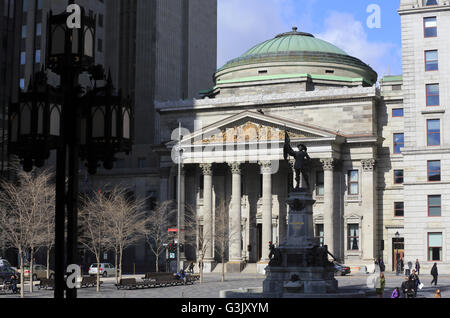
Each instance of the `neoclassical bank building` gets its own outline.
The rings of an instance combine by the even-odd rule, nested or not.
[[[216,218],[221,202],[226,204],[230,236],[226,257],[227,271],[263,271],[269,260],[269,242],[279,245],[286,239],[288,207],[285,200],[294,184],[293,158],[283,159],[285,132],[289,135],[292,146],[306,145],[311,161],[308,167],[310,188],[314,198],[313,215],[315,234],[336,258],[345,264],[357,267],[374,263],[374,259],[383,258],[387,271],[394,270],[398,259],[403,257],[405,265],[419,258],[424,268],[437,261],[446,264],[445,236],[448,231],[444,221],[444,193],[417,187],[415,178],[425,178],[430,169],[440,176],[441,167],[415,155],[413,164],[407,163],[403,151],[409,149],[405,137],[406,114],[410,111],[404,107],[406,79],[401,76],[387,76],[381,79],[370,66],[333,45],[294,27],[291,31],[278,35],[252,48],[242,55],[230,61],[214,74],[214,87],[203,92],[203,99],[156,102],[160,145],[154,148],[160,156],[160,200],[177,200],[178,174],[177,155],[181,148],[180,204],[199,216],[198,236],[211,243],[204,254],[205,271],[211,271],[221,260],[214,247]],[[423,15],[436,16],[436,12],[427,12],[425,7],[402,3],[401,13],[409,20],[404,32],[408,34],[408,27],[423,24]],[[424,123],[443,118],[438,107],[429,112],[423,105]],[[412,221],[407,221],[408,195],[414,203],[411,207],[416,213]],[[183,258],[195,261],[198,249],[186,250]],[[443,156],[435,152],[433,162]],[[428,213],[439,213],[431,221]],[[413,146],[421,148],[420,138]],[[182,218],[188,210],[182,207]],[[423,86],[423,98],[428,97]],[[409,48],[415,52],[417,45]],[[181,132],[176,130],[181,122]]]

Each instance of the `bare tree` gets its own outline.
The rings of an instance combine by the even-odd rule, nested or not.
[[[100,292],[100,259],[101,253],[112,248],[112,243],[111,232],[108,227],[107,213],[107,199],[100,191],[93,193],[93,196],[81,198],[82,206],[79,214],[81,229],[80,241],[86,248],[88,250],[95,255],[97,266],[97,292]]]
[[[20,261],[21,277],[21,297],[24,297],[24,266],[23,261],[26,250],[30,250],[30,290],[32,293],[33,287],[33,257],[35,249],[39,247],[42,243],[42,230],[44,222],[44,214],[49,212],[49,208],[46,204],[54,198],[54,193],[50,186],[50,175],[47,171],[31,173],[25,173],[16,167],[17,181],[13,182],[6,180],[0,181],[0,186],[2,191],[0,191],[0,228],[6,246],[17,249]]]
[[[228,250],[229,242],[234,238],[235,234],[230,231],[227,205],[225,200],[221,200],[216,210],[215,221],[215,229],[214,233],[215,247],[216,253],[221,256],[222,270],[222,282],[226,281],[225,280],[225,265],[226,251]]]
[[[203,283],[203,264],[205,255],[207,250],[211,248],[212,240],[212,233],[208,231],[204,231],[204,227],[202,225],[203,220],[201,216],[190,206],[185,206],[185,230],[186,238],[185,245],[192,245],[197,251],[197,259],[199,267],[200,283]],[[196,238],[194,239],[188,239],[190,238]]]
[[[145,199],[141,200],[131,200],[127,199],[127,194],[126,189],[118,186],[115,186],[108,194],[107,198],[103,202],[109,232],[107,236],[112,238],[112,246],[115,252],[115,262],[116,274],[115,272],[116,282],[122,278],[122,270],[123,250],[135,243],[141,238],[145,236],[147,220],[145,218]],[[119,255],[119,265],[117,260]]]
[[[147,218],[147,224],[146,237],[148,244],[156,259],[155,261],[156,265],[156,271],[159,272],[159,259],[161,254],[165,249],[165,245],[169,239],[168,228],[176,211],[174,208],[174,204],[173,201],[165,201],[157,205],[157,206],[150,214]]]

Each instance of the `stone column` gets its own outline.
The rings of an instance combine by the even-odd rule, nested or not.
[[[361,161],[362,167],[362,183],[361,187],[362,199],[362,209],[363,213],[362,228],[360,235],[360,239],[362,244],[363,259],[367,261],[373,261],[374,258],[377,258],[377,252],[376,248],[377,244],[376,225],[377,224],[376,189],[375,163],[375,159],[366,159]]]
[[[324,174],[324,245],[328,245],[328,251],[334,255],[335,255],[334,236],[334,229],[335,225],[334,218],[335,220],[334,209],[334,159],[320,159],[323,166]]]
[[[203,212],[203,238],[204,244],[207,244],[207,248],[203,250],[205,251],[204,260],[204,272],[211,272],[214,261],[214,257],[213,226],[213,219],[212,215],[213,211],[212,190],[212,164],[207,163],[205,164],[200,164],[203,173],[204,179]]]
[[[229,222],[230,226],[229,235],[229,261],[227,265],[227,272],[239,272],[243,269],[241,241],[241,171],[241,164],[238,162],[228,164],[231,168],[232,176],[232,187],[231,210],[229,216]]]
[[[260,263],[267,264],[269,260],[269,242],[272,241],[272,178],[271,161],[260,162],[261,168],[261,172],[263,176],[263,180],[262,213],[262,255]]]

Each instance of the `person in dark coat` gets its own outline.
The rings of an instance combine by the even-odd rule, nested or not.
[[[431,270],[431,274],[433,277],[433,281],[432,279],[431,284],[432,286],[434,281],[436,287],[437,284],[438,276],[438,274],[437,263],[434,263],[434,264]]]
[[[17,282],[17,278],[14,274],[12,275],[11,276],[9,280],[10,285],[11,283],[11,289],[14,294],[18,293]]]
[[[415,268],[418,276],[419,274],[420,276],[420,264],[418,259],[416,259]]]
[[[380,259],[379,262],[380,271],[383,272],[385,272],[385,265],[382,259]]]
[[[405,276],[405,280],[401,285],[402,298],[412,298],[414,294],[414,289],[411,287],[414,287],[410,284],[409,277],[410,276]]]
[[[409,278],[410,283],[412,286],[414,290],[414,297],[418,296],[417,295],[417,290],[420,283],[419,277],[418,276],[415,272],[415,269],[413,269],[411,274]]]

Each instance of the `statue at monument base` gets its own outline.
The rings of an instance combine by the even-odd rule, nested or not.
[[[263,297],[279,298],[300,297],[304,297],[301,295],[309,295],[332,294],[337,292],[338,288],[338,283],[334,276],[334,268],[333,263],[328,260],[328,253],[327,246],[321,247],[318,240],[313,234],[312,205],[315,201],[312,199],[312,195],[308,189],[301,188],[297,188],[289,194],[287,202],[290,208],[289,213],[288,233],[286,241],[276,248],[270,243],[270,260],[269,264],[266,268],[266,278],[263,283]]]

